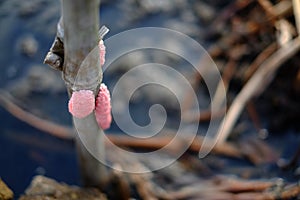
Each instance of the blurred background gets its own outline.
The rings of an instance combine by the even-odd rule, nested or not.
[[[56,26],[60,16],[60,0],[30,0],[26,1],[14,0],[0,0],[0,87],[2,96],[4,91],[10,94],[15,104],[41,118],[63,125],[72,126],[71,117],[67,110],[68,96],[60,73],[43,64],[44,58],[52,44],[56,33]],[[79,185],[80,181],[73,141],[60,139],[40,131],[16,118],[0,105],[0,176],[13,190],[17,196],[25,190],[34,175],[44,175],[66,183]],[[219,12],[235,1],[181,0],[102,0],[100,10],[100,25],[106,25],[110,30],[106,38],[125,30],[141,27],[164,27],[179,31],[186,34],[196,40],[207,49],[214,44],[214,39],[226,34],[227,28],[221,33],[208,34],[210,25],[217,17]],[[293,96],[291,101],[287,98],[284,88],[289,86],[282,87],[284,79],[273,84],[272,89],[283,88],[280,94],[280,98],[274,100],[272,93],[264,96],[255,102],[259,110],[261,127],[264,131],[262,137],[267,138],[269,143],[281,150],[281,156],[289,158],[295,151],[299,145],[299,108],[298,96]],[[134,52],[114,64],[113,68],[104,75],[104,81],[109,87],[117,81],[118,77],[132,66],[151,61],[160,61],[180,70],[188,76],[192,76],[193,71],[183,62],[171,56],[165,56],[153,51],[150,57],[138,52]],[[149,106],[158,101],[167,107],[167,112],[170,117],[166,125],[170,128],[176,127],[179,118],[176,101],[172,102],[172,96],[166,90],[162,100],[152,99],[144,96],[151,88],[146,88],[145,92],[133,99],[130,108],[134,119],[141,125],[147,124],[149,120],[146,114]],[[300,173],[283,174],[273,165],[261,167],[255,176],[273,177],[273,175],[287,177],[293,180],[299,178]],[[247,114],[243,114],[241,118],[245,120],[240,123],[236,131],[252,133],[258,137],[257,129]],[[275,37],[266,33],[260,33],[260,42],[257,51],[261,51]],[[241,88],[241,82],[237,77],[231,86],[233,94],[228,96],[230,103],[235,95]],[[204,101],[202,107],[208,106],[206,90],[199,88],[198,93]],[[236,160],[230,160],[231,166],[250,166],[247,161],[236,163]],[[114,122],[107,132],[115,133],[120,131]],[[277,138],[268,138],[268,132],[269,128],[273,130],[272,134]],[[247,59],[253,60],[256,54],[247,53]],[[282,77],[288,77],[290,72],[280,71]],[[299,72],[299,66],[291,69],[295,75]],[[227,169],[228,173],[237,172],[236,168]],[[277,119],[270,119],[269,115],[278,115]],[[285,117],[280,116],[284,112],[292,114]],[[238,71],[243,71],[243,61]],[[286,65],[294,65],[295,60]],[[229,161],[223,159],[223,164]],[[207,124],[203,123],[204,130]],[[224,172],[226,169],[218,169]],[[267,170],[270,174],[264,174]],[[237,20],[232,24],[240,22]]]

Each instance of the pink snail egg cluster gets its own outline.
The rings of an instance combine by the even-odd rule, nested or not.
[[[81,90],[79,91],[74,91],[69,101],[68,108],[69,106],[69,112],[75,117],[79,118],[83,118],[87,116],[94,110],[95,106],[95,98],[93,92],[89,90]]]
[[[96,100],[96,104],[95,111],[96,119],[100,127],[105,130],[109,128],[112,120],[111,111],[111,104],[110,93],[107,87],[103,82],[100,87],[98,95]]]
[[[98,43],[100,55],[100,62],[101,66],[103,66],[105,62],[106,47],[105,46],[103,40],[100,40],[99,45]]]
[[[69,106],[69,112],[75,117],[79,118],[79,119],[83,118],[87,116],[95,110],[95,114],[96,120],[99,126],[100,127],[104,130],[109,128],[112,120],[111,111],[111,104],[110,93],[107,87],[103,82],[100,87],[99,92],[95,102],[95,98],[93,92],[89,90],[82,90],[73,92],[73,93],[69,101],[68,108]]]

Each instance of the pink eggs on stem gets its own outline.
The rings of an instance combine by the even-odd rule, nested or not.
[[[87,116],[95,110],[95,115],[98,125],[104,130],[109,128],[112,120],[111,112],[110,93],[106,86],[103,82],[100,86],[99,92],[95,101],[95,97],[92,91],[86,90],[74,91],[69,101],[69,112],[75,117],[79,118],[83,118]],[[105,58],[106,48],[102,39],[99,43],[100,59],[100,63],[102,67],[105,62]]]
[[[79,91],[75,91],[73,92],[68,104],[69,112],[75,117],[79,118],[83,118],[87,116],[91,113],[92,113],[95,108],[95,97],[92,91],[88,90],[81,90]]]
[[[95,111],[96,119],[98,123],[99,126],[104,130],[109,128],[112,120],[111,111],[110,93],[107,87],[103,82],[100,86],[99,92],[97,97],[96,100],[96,104]]]
[[[103,40],[100,40],[99,44],[98,47],[99,45],[100,57],[100,62],[101,66],[103,66],[105,62],[106,47],[105,46]]]

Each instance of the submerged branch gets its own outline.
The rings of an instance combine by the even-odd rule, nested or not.
[[[49,121],[38,117],[27,111],[26,111],[16,104],[14,102],[13,97],[9,93],[4,91],[0,91],[0,105],[10,113],[17,118],[22,121],[41,131],[62,139],[70,140],[75,138],[74,132],[71,127],[65,126],[55,123]],[[124,135],[116,134],[108,134],[107,138],[112,142],[106,142],[106,144],[115,143],[117,146],[134,148],[139,149],[158,149],[162,148],[168,144],[172,140],[176,133],[171,130],[166,132],[167,136],[161,136],[147,139],[147,140],[129,137]],[[217,144],[212,151],[217,154],[224,155],[237,158],[241,158],[242,156],[239,150],[233,145],[226,142],[222,144]],[[189,147],[189,151],[195,152],[199,152],[204,138],[200,136],[197,136]],[[174,149],[178,148],[177,146],[173,146]],[[180,141],[183,143],[186,141],[182,140]],[[189,140],[187,137],[185,140]],[[172,148],[169,149],[172,150]]]

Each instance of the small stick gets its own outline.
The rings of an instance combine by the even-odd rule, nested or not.
[[[249,80],[261,64],[271,55],[275,52],[278,46],[276,42],[273,42],[262,51],[255,59],[246,70],[246,71],[243,78],[245,82]],[[260,119],[258,115],[254,105],[253,102],[249,102],[246,106],[247,111],[250,117],[254,124],[254,125],[258,132],[262,127],[261,122],[260,124]]]
[[[235,193],[249,192],[253,191],[260,192],[265,190],[269,188],[275,184],[269,181],[252,181],[239,179],[227,178],[224,177],[220,184],[222,185],[220,187],[219,185],[219,190],[228,192]]]
[[[246,106],[246,109],[252,122],[253,123],[256,130],[257,131],[259,132],[262,128],[262,126],[260,118],[255,106],[253,102],[254,101],[249,101]]]
[[[278,46],[276,42],[273,42],[262,51],[255,59],[246,70],[246,72],[244,74],[244,78],[243,78],[245,82],[249,80],[262,63],[269,57],[277,50]]]
[[[295,18],[297,31],[299,36],[300,34],[300,0],[294,0],[292,1],[293,3],[294,16]]]
[[[293,6],[291,1],[281,1],[279,2],[273,6],[273,8],[277,18],[282,18],[287,17],[291,15],[292,15],[293,11]]]
[[[202,122],[209,122],[210,120],[214,120],[219,118],[225,115],[226,109],[224,108],[220,108],[219,110],[213,113],[212,112],[211,110],[207,110],[201,111],[200,115],[198,116],[196,116],[190,113],[194,111],[187,111],[185,112],[183,117],[183,121],[188,122],[197,122],[195,121]]]
[[[273,5],[269,0],[258,0],[258,2],[261,6],[267,13],[270,17],[271,18],[275,18],[276,14],[274,10]]]
[[[292,15],[292,8],[293,6],[291,2],[289,1],[281,1],[274,5],[268,0],[258,0],[258,2],[262,8],[266,11],[266,13],[269,18],[270,22],[274,25],[276,25],[276,22],[279,20],[286,20],[281,18],[288,17],[291,13]]]
[[[227,177],[217,177],[212,180],[203,180],[200,182],[178,189],[180,190],[168,192],[174,199],[191,199],[189,198],[198,199],[253,199],[252,196],[254,195],[258,197],[264,197],[264,191],[274,185],[272,182],[262,181],[250,181],[238,179],[235,179]],[[240,198],[241,195],[246,194],[253,194],[251,196]],[[264,198],[254,198],[257,199],[266,199]]]
[[[225,106],[223,100],[224,100],[223,96],[226,94],[223,94],[223,88],[225,88],[225,93],[227,93],[229,86],[229,84],[233,76],[236,69],[237,64],[235,59],[230,58],[225,67],[223,73],[222,78],[219,82],[218,86],[212,101],[212,105],[217,106],[218,109],[220,109]]]
[[[175,130],[174,132],[167,136],[161,136],[145,139],[139,139],[117,134],[111,134],[107,135],[109,140],[119,146],[129,147],[133,148],[150,149],[159,149],[164,147],[168,144],[169,144],[175,135]],[[227,142],[222,144],[218,144],[214,147],[212,151],[217,154],[224,155],[237,158],[241,158],[242,157],[241,153],[238,148],[237,148],[233,145]],[[197,136],[193,141],[189,148],[190,151],[198,153],[200,149],[204,139],[205,138],[201,136]],[[178,146],[174,146],[173,148],[169,148],[170,152],[174,148],[176,152],[176,149],[178,149]],[[182,139],[180,143],[184,143],[186,140],[190,140],[187,137],[184,141]]]

